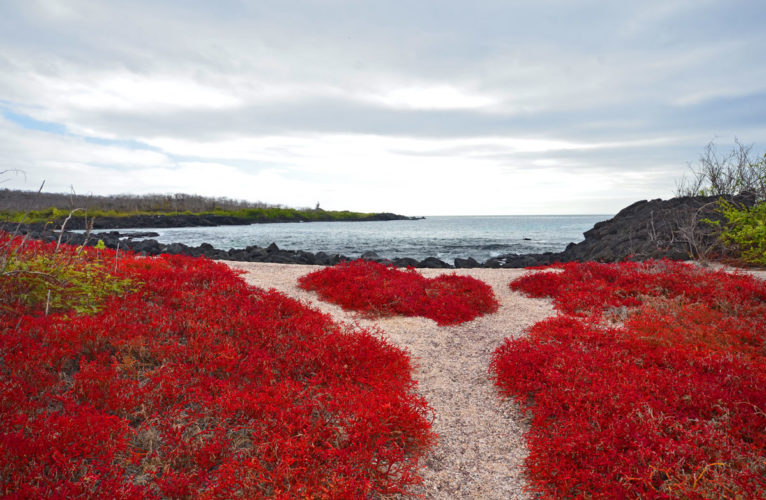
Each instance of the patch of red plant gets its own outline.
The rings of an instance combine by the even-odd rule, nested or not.
[[[418,461],[435,439],[428,420],[431,410],[415,390],[407,354],[364,330],[338,326],[327,316],[279,293],[250,287],[227,266],[204,259],[176,256],[145,258],[102,250],[100,256],[119,277],[133,279],[137,290],[109,298],[101,311],[91,315],[56,313],[45,316],[37,311],[6,310],[0,315],[0,493],[25,498],[57,497],[128,498],[286,498],[290,497],[363,498],[400,492],[418,481]],[[24,251],[52,252],[54,247],[28,241]]]
[[[490,286],[475,278],[453,274],[442,275],[435,278],[426,278],[412,268],[404,270],[374,262],[360,259],[315,271],[299,278],[299,286],[304,289],[317,292],[323,300],[340,305],[343,309],[356,311],[371,317],[399,315],[431,318],[440,326],[457,324],[472,320],[481,315],[495,312],[499,306]]]
[[[554,497],[588,496],[618,498],[764,498],[766,490],[766,283],[750,276],[709,271],[690,265],[665,261],[620,264],[578,263],[558,265],[559,271],[538,272],[513,281],[511,288],[536,296],[551,296],[560,315],[535,324],[524,338],[509,339],[494,353],[491,370],[502,395],[516,399],[534,417],[527,439],[531,451],[526,463],[533,489]]]

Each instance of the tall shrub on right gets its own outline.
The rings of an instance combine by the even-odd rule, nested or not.
[[[720,228],[719,239],[727,246],[730,253],[747,263],[766,266],[766,153],[758,160],[751,157],[752,146],[747,146],[735,139],[735,146],[727,153],[720,153],[713,141],[707,145],[696,166],[690,166],[692,173],[691,178],[683,177],[677,185],[676,196],[684,196],[713,195],[722,197],[718,209],[727,218],[724,224],[712,223]],[[723,199],[731,196],[744,196],[750,199],[750,205],[737,205]]]
[[[766,202],[762,202],[752,207],[740,208],[730,202],[720,201],[720,210],[726,218],[727,222],[721,234],[721,240],[728,246],[732,247],[742,260],[748,263],[758,265],[766,265]]]

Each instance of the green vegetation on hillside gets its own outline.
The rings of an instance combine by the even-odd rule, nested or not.
[[[79,211],[72,214],[72,218],[113,218],[150,215],[172,216],[177,215],[203,216],[208,215],[232,217],[256,221],[322,221],[362,219],[373,216],[375,214],[346,211],[331,211],[307,209],[279,208],[273,207],[271,208],[252,208],[236,210],[227,210],[219,209],[194,212],[188,210],[182,211],[143,210],[129,211],[91,209],[86,212]],[[70,212],[54,207],[41,210],[32,210],[27,212],[7,210],[0,211],[0,220],[9,222],[44,223],[62,221]]]
[[[369,218],[375,214],[346,211],[327,211],[320,208],[290,208],[279,205],[271,205],[260,202],[250,202],[225,198],[214,198],[183,194],[158,195],[83,196],[8,190],[1,190],[0,195],[0,220],[8,222],[42,223],[63,221],[74,207],[83,209],[72,214],[72,218],[110,218],[153,215],[163,215],[222,216],[239,218],[256,222],[281,221],[318,221],[351,220]]]

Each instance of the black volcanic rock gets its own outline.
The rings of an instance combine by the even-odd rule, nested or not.
[[[441,260],[434,257],[429,257],[419,262],[417,267],[438,269],[441,268],[445,269],[448,268],[452,268],[452,266],[445,262]]]
[[[360,258],[366,260],[378,261],[383,260],[376,251],[366,251],[360,255]]]
[[[584,233],[585,241],[569,245],[561,255],[564,261],[577,261],[588,260],[611,262],[628,259],[639,260],[654,258],[668,258],[674,260],[697,258],[702,253],[723,251],[717,240],[717,231],[704,220],[720,221],[724,218],[717,210],[717,203],[720,197],[684,197],[664,200],[639,201],[623,209],[613,218],[596,224],[593,228]],[[742,205],[751,206],[753,201],[745,196],[728,199]]]
[[[481,264],[473,258],[471,257],[466,259],[460,258],[456,258],[454,261],[454,268],[474,268],[481,267]]]
[[[320,251],[314,255],[315,264],[318,265],[330,266],[338,264],[341,260],[341,256],[339,254],[329,255],[324,252]]]
[[[377,221],[383,221],[406,220],[421,220],[426,218],[424,217],[412,217],[404,216],[392,213],[384,212],[386,213],[380,213],[372,214],[368,216],[352,220]]]
[[[147,255],[156,255],[160,253],[161,249],[160,245],[157,241],[153,239],[143,240],[131,243],[129,247],[132,251],[142,254]]]
[[[192,248],[182,243],[172,243],[161,248],[161,253],[165,253],[173,255],[180,255],[184,254],[198,256],[202,256],[202,252],[193,252]],[[193,254],[197,253],[197,255]]]
[[[138,215],[126,217],[96,217],[93,222],[93,229],[159,228],[180,227],[207,227],[227,225],[245,225],[253,223],[253,220],[236,217],[216,215],[197,215],[180,214],[176,215]],[[70,220],[67,227],[71,229],[84,229],[84,219],[78,218]]]
[[[247,256],[249,260],[255,261],[259,259],[263,259],[267,257],[270,252],[266,249],[255,246],[247,246],[242,252]]]
[[[593,228],[584,233],[585,241],[569,244],[563,252],[556,253],[516,255],[510,254],[493,258],[484,263],[484,267],[526,267],[551,264],[557,262],[585,261],[615,262],[629,259],[638,260],[667,258],[673,260],[685,260],[718,253],[724,251],[717,240],[717,231],[704,220],[720,221],[724,218],[717,210],[717,203],[720,197],[683,197],[667,200],[639,201],[625,208],[612,218],[595,224]],[[744,206],[752,206],[754,200],[748,196],[727,197],[730,202]]]
[[[485,262],[483,267],[492,268],[520,268],[553,264],[553,263],[562,261],[560,254],[548,252],[540,254],[507,254],[502,256],[494,257]]]
[[[392,262],[395,267],[403,268],[410,267],[418,267],[420,262],[415,259],[407,257],[401,258],[395,258]]]
[[[136,231],[128,233],[122,233],[112,230],[114,231],[102,232],[92,232],[91,236],[98,239],[113,238],[143,239],[148,238],[156,238],[160,234],[152,231]]]

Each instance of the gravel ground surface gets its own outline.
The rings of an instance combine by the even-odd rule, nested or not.
[[[438,327],[434,321],[422,318],[395,317],[366,320],[337,306],[318,300],[315,294],[298,289],[296,281],[299,277],[318,268],[313,266],[254,263],[227,262],[232,268],[246,271],[244,277],[250,284],[266,289],[273,288],[290,296],[309,303],[339,321],[356,324],[365,328],[380,328],[379,334],[394,344],[408,350],[412,359],[420,392],[435,410],[434,429],[439,436],[437,445],[424,461],[423,484],[411,492],[428,498],[451,499],[471,498],[492,499],[513,499],[530,498],[524,489],[523,461],[528,452],[522,435],[527,429],[527,421],[515,403],[500,400],[488,375],[490,356],[506,337],[521,336],[526,328],[554,313],[549,300],[530,299],[509,289],[508,283],[527,272],[521,269],[498,269],[418,270],[425,276],[432,277],[447,272],[473,276],[491,285],[500,304],[498,312],[458,326]]]

